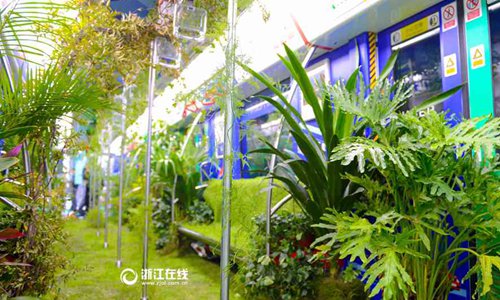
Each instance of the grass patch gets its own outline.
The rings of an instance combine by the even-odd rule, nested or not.
[[[64,228],[69,235],[68,243],[71,248],[64,250],[70,259],[73,266],[77,270],[76,274],[71,276],[68,281],[60,285],[60,299],[140,299],[142,286],[139,282],[132,286],[128,286],[120,282],[120,273],[125,268],[132,268],[140,274],[142,263],[142,234],[124,228],[122,242],[122,268],[116,268],[116,227],[113,223],[109,226],[109,249],[103,249],[103,231],[100,237],[96,237],[96,229],[88,227],[88,222],[77,220],[68,220]],[[154,249],[154,242],[151,241],[149,255],[149,268],[188,269],[189,277],[187,286],[148,286],[149,299],[219,299],[219,265],[201,259],[193,253],[182,253],[176,252],[166,256],[158,254]]]

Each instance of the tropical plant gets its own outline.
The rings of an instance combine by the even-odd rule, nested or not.
[[[306,102],[312,107],[316,121],[321,132],[325,147],[313,136],[301,115],[287,100],[283,93],[276,87],[272,81],[243,65],[242,67],[260,81],[280,99],[278,100],[265,96],[258,96],[271,104],[282,114],[284,119],[303,156],[284,150],[277,149],[268,142],[264,141],[268,147],[251,152],[258,153],[274,154],[281,160],[269,176],[281,182],[280,186],[289,192],[308,217],[317,223],[329,207],[343,212],[352,209],[354,203],[362,196],[358,192],[356,183],[352,183],[348,178],[342,177],[345,173],[356,175],[358,162],[352,161],[348,164],[342,164],[338,161],[330,160],[330,155],[341,141],[354,135],[361,136],[364,132],[364,127],[355,122],[355,113],[350,111],[333,109],[327,82],[322,84],[322,91],[320,95],[316,93],[305,69],[291,49],[284,45],[288,59],[280,57],[282,61],[296,82]],[[345,85],[345,93],[355,93],[357,88],[357,79],[359,72],[355,71]],[[390,73],[390,69],[394,64],[397,55],[393,55],[380,76],[383,81]],[[396,109],[389,105],[388,110]]]
[[[213,222],[214,218],[214,213],[212,209],[205,201],[195,200],[192,205],[188,207],[187,211],[187,215],[191,223],[200,224],[208,224]]]
[[[101,90],[89,84],[87,71],[66,64],[56,58],[39,69],[19,67],[22,59],[28,62],[34,54],[47,59],[43,44],[50,44],[50,38],[42,29],[48,26],[66,26],[71,19],[57,15],[57,10],[64,6],[41,0],[39,1],[15,1],[1,9],[0,30],[0,47],[2,63],[0,74],[1,107],[0,122],[0,138],[11,151],[0,159],[2,172],[8,167],[8,172],[3,173],[0,182],[0,196],[17,209],[2,210],[2,214],[0,228],[13,228],[23,233],[25,238],[5,242],[1,244],[1,253],[7,253],[15,259],[16,264],[12,263],[0,269],[2,294],[9,297],[23,295],[41,295],[47,293],[64,273],[60,270],[67,266],[67,260],[59,254],[56,247],[64,243],[61,214],[58,208],[63,194],[61,189],[54,184],[57,165],[68,148],[78,146],[78,133],[66,137],[61,124],[77,120],[81,123],[87,122],[97,114],[112,107],[109,102],[103,99]],[[23,169],[19,166],[17,157],[22,149],[23,153]],[[18,182],[19,178],[26,180],[24,185]],[[56,144],[60,144],[58,149],[54,149]]]
[[[49,27],[66,26],[71,19],[65,16],[63,12],[69,8],[66,5],[46,0],[24,1],[10,1],[10,3],[0,8],[0,54],[25,60],[28,57],[38,58],[42,56],[48,56],[50,50],[54,48],[49,37],[43,39],[40,35],[50,34],[50,31],[43,30]]]
[[[46,130],[54,126],[56,121],[65,117],[72,120],[70,113],[73,113],[76,118],[89,117],[97,111],[110,107],[110,103],[102,98],[102,92],[96,88],[88,85],[85,79],[88,75],[86,71],[76,70],[56,64],[49,65],[45,70],[33,70],[28,72],[23,80],[21,73],[17,74],[16,80],[8,79],[14,74],[7,74],[5,69],[1,71],[0,82],[0,88],[2,92],[2,114],[0,114],[0,138],[7,138],[16,134],[22,140],[30,134]]]
[[[198,165],[206,159],[206,153],[199,151],[198,147],[193,143],[192,137],[195,129],[198,125],[201,115],[200,113],[190,126],[187,133],[179,132],[175,134],[171,134],[169,127],[162,127],[156,139],[155,148],[153,152],[153,184],[157,197],[161,197],[169,201],[173,198],[177,199],[178,205],[185,211],[192,205],[194,200],[200,198],[202,190],[196,188],[201,182],[201,173]]]
[[[416,111],[444,100],[441,96],[429,100],[407,112],[398,112],[411,95],[411,87],[405,87],[403,83],[392,84],[387,80],[381,80],[368,96],[364,95],[363,83],[359,81],[360,91],[354,91],[341,82],[328,88],[336,109],[356,116],[361,126],[367,126],[372,130],[368,136],[353,136],[343,139],[331,152],[330,161],[350,165],[356,160],[359,174],[345,173],[342,177],[362,187],[362,194],[369,202],[355,204],[354,210],[347,211],[331,208],[322,218],[322,223],[316,226],[330,232],[315,241],[320,250],[337,254],[352,261],[360,259],[365,270],[363,277],[367,291],[373,285],[371,297],[383,290],[383,299],[413,299],[422,300],[446,299],[451,290],[455,272],[458,267],[468,262],[472,265],[467,277],[479,273],[481,280],[477,292],[482,296],[491,291],[493,266],[500,268],[499,245],[498,240],[500,225],[500,183],[494,173],[498,171],[498,155],[492,157],[493,149],[500,146],[500,119],[488,117],[463,120],[455,126],[450,125],[445,112],[439,113],[432,111],[420,118]]]
[[[272,253],[268,257],[265,252],[265,238],[255,238],[254,243],[254,250],[251,255],[241,267],[240,273],[240,279],[245,286],[245,293],[253,298],[276,299],[297,299],[305,297],[310,298],[316,294],[315,281],[323,272],[323,266],[318,263],[312,263],[308,260],[313,256],[308,247],[312,241],[311,228],[308,219],[303,215],[288,214],[284,216],[274,215],[271,220],[272,241],[271,245]],[[257,226],[257,232],[256,237],[265,237],[265,217],[261,215],[254,219]]]
[[[332,279],[338,275],[330,275],[330,268],[337,268],[336,264],[332,267],[328,259],[312,262],[311,259],[317,250],[308,248],[314,240],[310,220],[304,214],[285,214],[283,215],[273,215],[271,219],[271,254],[267,257],[265,244],[266,220],[264,214],[253,219],[256,225],[256,232],[253,247],[252,255],[246,258],[244,263],[240,265],[239,276],[245,287],[245,293],[253,299],[312,299],[318,296],[321,289],[329,290],[331,293],[320,293],[331,295],[334,289],[341,287],[353,297],[344,299],[356,299],[364,297],[363,286],[354,280],[349,283],[336,280],[335,287],[322,286],[323,281]],[[337,299],[335,298],[325,297],[320,299]]]

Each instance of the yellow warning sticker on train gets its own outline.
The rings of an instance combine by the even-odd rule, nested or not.
[[[471,64],[471,68],[474,69],[480,68],[485,66],[486,64],[485,52],[485,48],[483,44],[479,45],[470,49]]]
[[[391,47],[401,43],[411,39],[415,37],[425,33],[440,26],[439,13],[440,12],[436,12],[436,13],[421,19],[402,28],[398,30],[391,33]]]
[[[449,77],[457,74],[458,70],[457,63],[457,57],[456,53],[454,53],[450,55],[444,57],[444,62],[445,72],[444,70],[445,77]]]

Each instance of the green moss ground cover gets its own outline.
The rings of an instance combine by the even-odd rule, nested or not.
[[[123,266],[121,270],[115,266],[116,254],[116,225],[110,225],[109,232],[109,249],[103,249],[103,237],[96,237],[96,229],[88,227],[88,223],[84,221],[71,220],[66,223],[66,231],[69,235],[68,239],[69,249],[64,249],[77,271],[76,274],[70,276],[69,280],[60,286],[61,299],[140,299],[141,287],[138,283],[132,286],[128,286],[120,282],[120,273],[123,268],[131,268],[137,271],[141,270],[142,258],[142,235],[124,228],[123,235]],[[187,286],[149,286],[149,299],[153,300],[160,299],[219,299],[219,269],[218,265],[202,259],[190,252],[182,253],[177,252],[166,256],[158,254],[154,249],[154,243],[150,242],[149,263],[150,268],[186,268],[189,272],[189,280]]]
[[[251,250],[251,245],[252,237],[255,233],[253,218],[257,216],[265,213],[268,183],[268,179],[262,178],[252,178],[254,179],[233,180],[233,192],[231,210],[231,218],[232,222],[231,227],[231,241],[232,245],[236,250],[240,250],[245,253]],[[222,180],[212,180],[203,195],[208,204],[214,211],[214,222],[208,225],[204,224],[191,224],[186,222],[181,225],[219,242],[221,238],[222,200]],[[272,201],[273,205],[279,202],[287,193],[278,187],[273,190],[273,197]],[[281,208],[280,211],[298,212],[301,210],[294,204],[293,200],[291,200]]]

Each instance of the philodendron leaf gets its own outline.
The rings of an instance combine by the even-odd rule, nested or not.
[[[11,167],[19,162],[19,161],[17,158],[13,157],[0,157],[0,172],[5,170]]]
[[[494,266],[500,270],[500,256],[495,256],[481,255],[478,257],[479,263],[480,261],[482,279],[483,283],[483,287],[481,293],[482,296],[486,295],[491,289],[491,285],[493,284],[493,279],[492,266]]]

